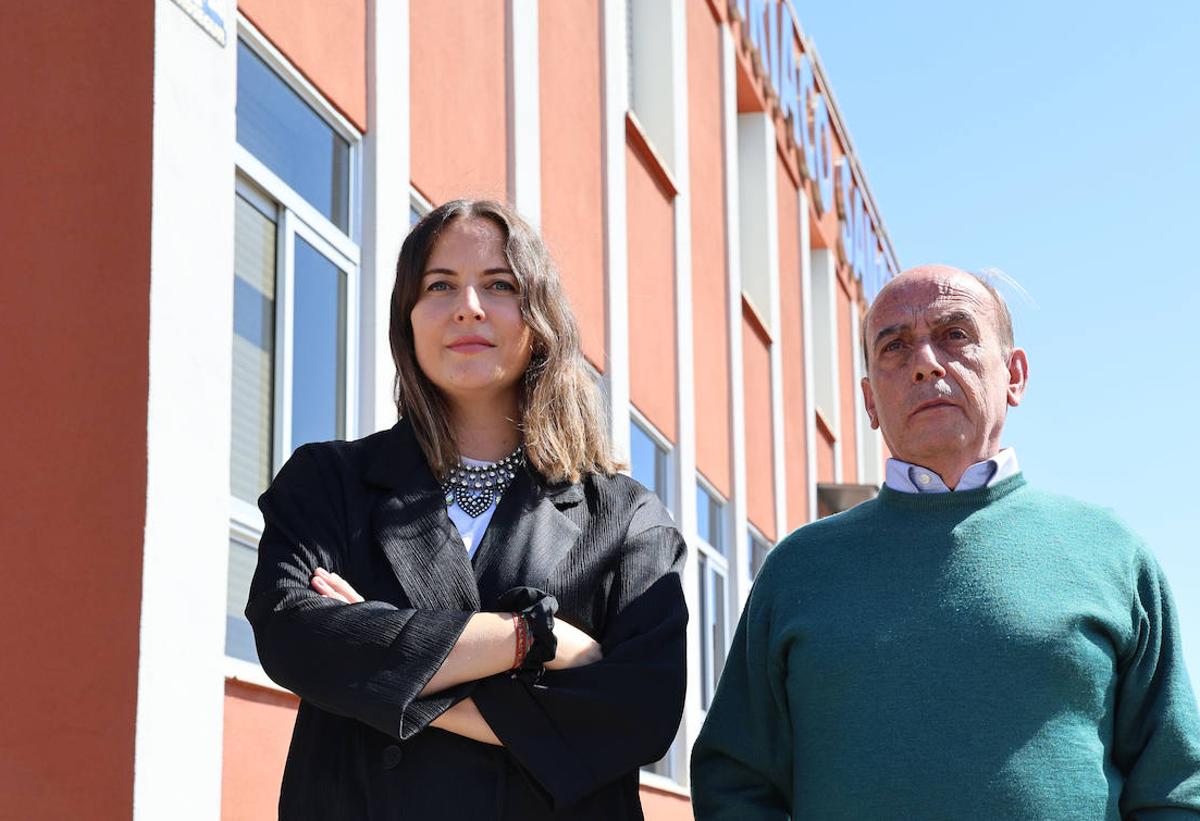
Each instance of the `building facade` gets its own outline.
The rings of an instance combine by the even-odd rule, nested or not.
[[[883,445],[861,411],[859,327],[868,300],[899,266],[825,75],[790,0],[291,0],[159,0],[136,4],[27,4],[13,14],[24,37],[6,56],[17,128],[3,130],[11,268],[0,287],[10,320],[0,326],[8,384],[21,387],[6,429],[23,433],[11,446],[0,536],[29,578],[21,602],[10,602],[5,658],[21,660],[3,684],[6,736],[0,743],[0,818],[272,818],[297,699],[264,677],[242,611],[263,521],[253,502],[295,447],[307,441],[359,437],[395,422],[387,328],[392,269],[407,227],[430,207],[459,196],[506,199],[545,235],[582,327],[584,351],[607,400],[613,441],[634,476],[660,494],[688,541],[689,681],[686,713],[671,752],[641,775],[648,819],[689,818],[687,761],[753,576],[770,545],[800,525],[870,496],[882,481]]]

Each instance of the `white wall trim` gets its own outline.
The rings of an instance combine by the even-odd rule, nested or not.
[[[367,116],[370,127],[363,137],[363,245],[361,253],[361,394],[358,430],[362,435],[390,427],[398,418],[393,398],[394,369],[388,339],[390,299],[396,261],[408,221],[410,201],[409,0],[368,0],[367,51]]]
[[[615,453],[621,461],[629,461],[629,412],[630,403],[628,299],[627,199],[625,148],[625,116],[628,104],[626,37],[626,0],[602,0],[603,70],[603,151],[602,160],[604,187],[603,209],[605,242],[604,255],[606,283],[605,349],[606,358],[604,375],[610,407],[610,433]]]
[[[768,320],[771,327],[772,342],[769,351],[770,402],[772,422],[772,464],[774,483],[774,512],[776,540],[782,539],[787,534],[787,480],[785,444],[781,313],[780,296],[780,259],[779,246],[778,171],[774,121],[770,120],[767,131],[767,169],[765,185],[766,201],[767,276],[770,307]],[[749,563],[742,562],[744,569]]]
[[[507,5],[507,58],[510,108],[509,118],[510,189],[514,206],[531,226],[540,230],[541,218],[540,98],[538,0],[508,0]]]
[[[225,588],[229,520],[228,497],[233,297],[234,179],[236,37],[222,47],[172,2],[159,0],[155,6],[152,192],[149,311],[150,315],[147,426],[147,492],[142,574],[134,760],[133,819],[216,818],[220,815],[223,731]],[[181,814],[180,795],[189,796]],[[189,591],[185,607],[178,594]]]
[[[811,234],[808,197],[803,184],[797,191],[797,205],[799,217],[799,242],[801,262],[801,294],[803,347],[805,435],[807,464],[806,487],[808,498],[808,519],[813,522],[818,518],[817,507],[817,456],[816,405],[814,391],[814,373]]]
[[[735,558],[744,554],[747,548],[747,483],[745,457],[745,401],[743,340],[742,333],[743,322],[741,258],[739,157],[735,43],[727,26],[722,26],[721,42],[723,147],[726,196],[725,209],[725,224],[727,244],[727,274],[729,383],[732,481],[730,508],[732,554]],[[733,598],[739,613],[748,595],[748,588],[738,571],[733,574]]]
[[[691,206],[690,201],[686,0],[671,0],[669,37],[671,88],[671,153],[678,192],[673,202],[675,311],[676,321],[676,375],[677,441],[675,467],[677,472],[679,522],[684,538],[690,544],[695,542],[697,505],[693,485],[696,474],[696,423],[693,319]],[[681,730],[672,748],[674,780],[680,784],[688,784],[687,752],[691,746],[686,743],[688,717],[685,713]],[[689,612],[696,612],[698,583],[696,562],[689,562],[685,568],[683,583]],[[694,652],[696,643],[689,641],[689,652]]]

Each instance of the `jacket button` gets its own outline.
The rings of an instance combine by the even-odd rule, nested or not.
[[[385,769],[393,769],[400,763],[403,757],[403,752],[400,746],[392,745],[387,747],[383,751],[383,764]]]

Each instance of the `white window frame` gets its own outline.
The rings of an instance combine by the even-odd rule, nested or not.
[[[409,191],[410,207],[410,211],[416,211],[422,217],[426,216],[434,207],[431,202],[427,199],[414,187],[410,187]]]
[[[701,579],[704,597],[699,603],[702,609],[700,614],[716,612],[715,605],[723,606],[724,614],[726,659],[732,634],[730,601],[732,597],[731,574],[734,541],[731,526],[731,505],[714,486],[697,472],[696,477],[697,487],[702,489],[711,497],[720,502],[722,511],[720,526],[722,539],[727,547],[726,555],[698,535],[700,528],[696,527],[697,534],[695,547],[698,555],[704,558],[706,565],[705,573],[716,573],[722,576],[724,583],[724,602],[714,603],[714,587],[707,578]],[[720,674],[711,675],[713,654],[712,635],[701,617],[696,622],[700,631],[701,653],[701,710],[706,713],[714,695]]]
[[[275,344],[273,367],[274,394],[271,474],[275,475],[291,455],[291,396],[293,300],[295,275],[294,247],[299,236],[346,275],[344,375],[344,437],[350,440],[358,435],[358,410],[361,297],[361,202],[362,136],[246,18],[238,16],[238,37],[292,90],[297,93],[349,147],[347,231],[341,229],[240,144],[234,144],[235,195],[243,197],[264,213],[275,212],[276,235]],[[229,494],[229,539],[256,549],[264,527],[263,516],[256,506]],[[257,664],[225,654],[225,676],[279,690]]]
[[[676,454],[675,445],[666,437],[639,411],[631,405],[630,410],[630,422],[637,425],[652,441],[659,448],[665,452],[664,475],[664,486],[661,500],[674,521],[678,521],[678,492],[675,465]],[[632,452],[630,458],[630,469],[632,474]]]
[[[763,534],[758,528],[747,520],[747,542],[745,560],[743,563],[747,573],[747,577],[751,585],[756,577],[752,564],[754,552],[754,542],[759,541],[767,546],[767,554],[774,547],[774,543]]]

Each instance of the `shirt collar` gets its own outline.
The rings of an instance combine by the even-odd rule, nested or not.
[[[950,491],[939,475],[930,469],[889,457],[886,465],[885,484],[893,490],[906,493],[942,493]],[[971,490],[990,486],[1019,472],[1019,467],[1014,448],[1004,448],[991,458],[972,464],[963,474],[955,491]]]

